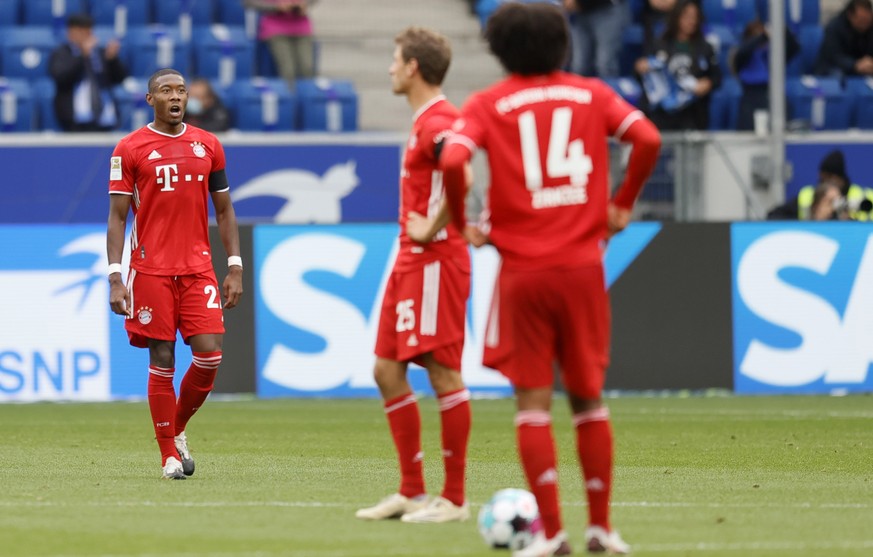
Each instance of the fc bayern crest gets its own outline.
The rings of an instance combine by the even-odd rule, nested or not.
[[[152,308],[148,307],[140,307],[137,313],[138,319],[141,324],[145,325],[149,324],[152,320],[153,315],[152,314]]]
[[[194,154],[200,158],[205,157],[206,153],[205,149],[201,142],[196,141],[191,144]]]

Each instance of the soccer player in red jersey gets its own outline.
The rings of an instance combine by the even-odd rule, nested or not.
[[[403,522],[429,523],[467,520],[470,508],[465,498],[465,479],[466,453],[471,424],[470,395],[461,378],[460,369],[464,338],[465,307],[470,287],[470,259],[465,239],[455,230],[445,226],[449,221],[438,162],[442,147],[458,114],[442,93],[441,85],[451,60],[450,46],[446,38],[428,29],[412,26],[398,35],[392,63],[389,70],[394,94],[405,95],[414,112],[413,125],[406,147],[400,179],[400,225],[399,252],[384,294],[375,350],[376,357],[374,376],[384,401],[384,408],[398,457],[401,475],[400,490],[371,507],[358,510],[356,516],[361,519],[376,520],[400,517]],[[439,403],[441,423],[445,484],[440,496],[427,500],[422,468],[421,423],[418,405],[407,379],[407,369],[410,361],[425,367]]]
[[[601,81],[560,72],[568,46],[566,23],[560,11],[549,4],[506,3],[492,15],[485,30],[488,44],[510,76],[469,98],[441,157],[448,204],[454,225],[460,230],[464,227],[464,165],[478,148],[487,150],[491,176],[488,206],[490,213],[490,240],[503,257],[486,332],[484,364],[501,371],[515,387],[517,409],[515,421],[520,459],[529,487],[536,497],[545,530],[519,556],[565,555],[570,553],[560,514],[555,452],[550,413],[553,390],[553,361],[557,360],[572,411],[580,460],[589,506],[589,524],[585,535],[589,552],[627,553],[629,549],[609,523],[609,504],[613,467],[613,441],[608,410],[601,399],[609,347],[610,314],[602,264],[603,249],[609,236],[627,227],[635,200],[657,161],[661,138],[654,125]],[[613,197],[609,198],[608,137],[633,145],[625,178]]]
[[[236,217],[230,198],[223,148],[215,135],[182,122],[188,99],[185,79],[177,70],[161,69],[149,79],[146,100],[153,107],[154,121],[121,139],[111,156],[109,186],[110,200],[107,237],[111,307],[114,313],[126,316],[125,326],[132,346],[149,349],[148,402],[161,455],[163,478],[184,479],[194,473],[194,463],[187,446],[185,426],[210,393],[222,356],[223,323],[222,298],[227,309],[236,306],[242,293],[242,266]],[[213,269],[208,231],[208,196],[212,199],[220,236],[228,257],[228,273],[220,289]],[[177,329],[192,350],[193,360],[182,381],[177,402],[174,388],[175,342]],[[133,210],[130,271],[126,287],[120,272],[127,217]]]

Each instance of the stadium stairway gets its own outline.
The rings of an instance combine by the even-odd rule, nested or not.
[[[469,12],[468,4],[461,0],[368,0],[331,0],[316,3],[311,11],[316,37],[320,44],[319,73],[325,77],[351,79],[359,96],[359,126],[361,130],[408,131],[412,115],[404,98],[392,95],[388,70],[391,63],[395,35],[408,25],[421,25],[436,29],[450,38],[453,49],[453,60],[443,89],[453,103],[461,105],[470,93],[489,84],[503,75],[498,63],[489,53],[481,35],[478,19]]]

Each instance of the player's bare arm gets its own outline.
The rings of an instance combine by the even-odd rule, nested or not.
[[[109,264],[121,263],[124,246],[124,240],[127,218],[130,208],[131,196],[122,194],[111,194],[110,199],[110,208],[107,226],[107,255]],[[117,314],[132,317],[132,310],[130,294],[124,283],[120,272],[115,272],[109,275],[110,291],[109,301],[112,311]]]
[[[240,255],[240,246],[237,222],[234,209],[228,191],[211,193],[214,206],[220,237],[228,257]],[[231,309],[237,305],[243,292],[242,276],[244,268],[240,265],[229,265],[227,274],[223,283],[222,290],[225,303],[224,308]]]

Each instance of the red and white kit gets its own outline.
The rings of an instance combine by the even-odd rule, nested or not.
[[[186,124],[182,132],[173,137],[146,126],[128,135],[119,142],[111,158],[109,194],[132,195],[133,222],[131,232],[131,268],[128,284],[132,300],[133,317],[124,323],[133,345],[145,347],[145,339],[175,340],[177,328],[186,339],[194,334],[224,333],[220,290],[213,270],[208,232],[208,199],[210,191],[226,191],[226,179],[211,183],[210,177],[225,168],[225,154],[219,141],[211,133]]]
[[[468,157],[479,148],[487,149],[492,176],[487,205],[490,212],[490,239],[503,257],[488,324],[484,364],[502,371],[518,386],[532,388],[552,385],[552,360],[560,361],[567,389],[581,398],[598,398],[608,360],[610,310],[602,272],[602,257],[607,235],[607,205],[609,201],[608,137],[621,138],[643,115],[600,81],[556,71],[546,76],[527,77],[514,75],[471,97],[464,107],[451,141],[453,157],[457,152]],[[629,168],[629,177],[613,202],[626,209],[632,206],[644,181],[633,176],[634,169]],[[455,223],[460,209],[452,199]],[[455,145],[463,145],[470,151],[457,150]]]
[[[422,354],[433,352],[436,360],[446,367],[459,370],[464,337],[465,307],[470,285],[470,261],[466,242],[452,226],[440,230],[430,243],[420,244],[410,239],[405,231],[408,212],[415,212],[430,217],[438,212],[444,198],[442,172],[438,170],[438,159],[443,143],[451,133],[451,126],[458,115],[458,110],[441,95],[424,106],[416,113],[404,156],[400,184],[400,227],[399,250],[383,299],[375,352],[378,357],[399,361],[416,361]]]

